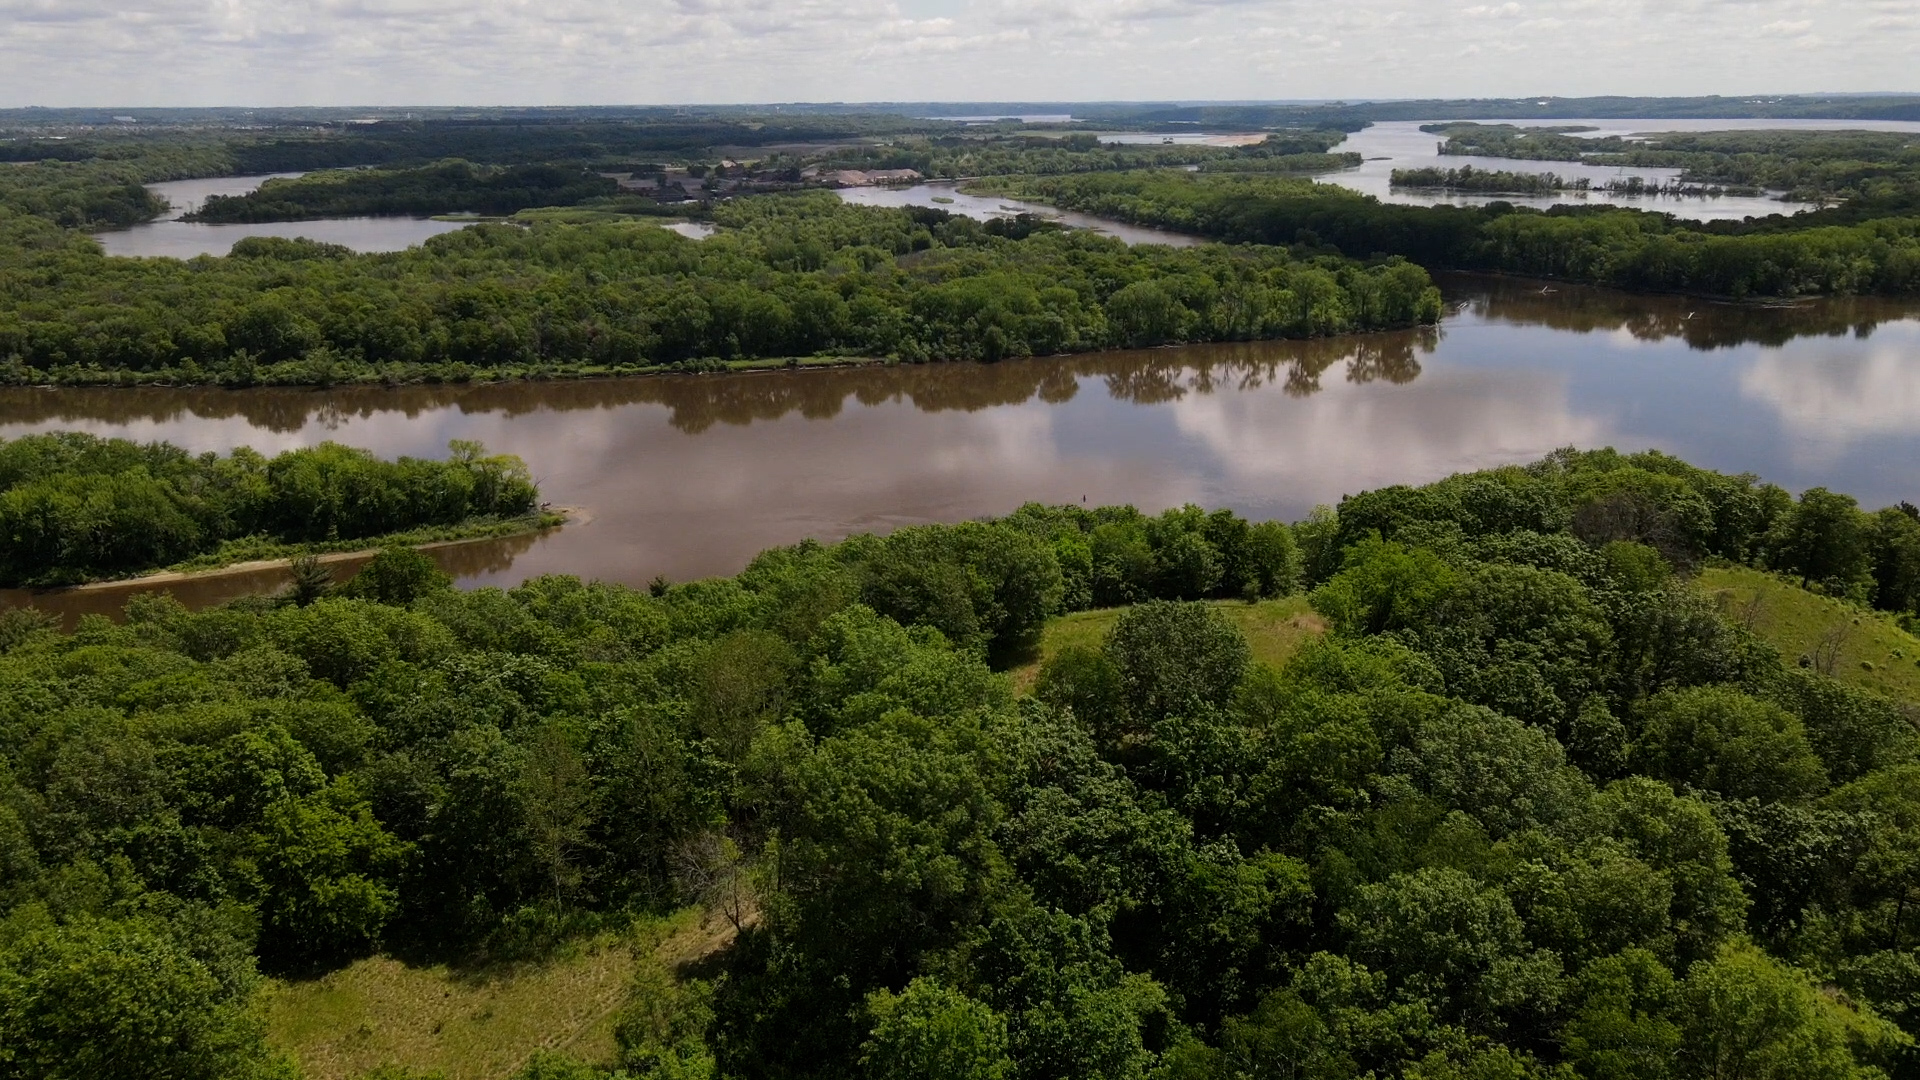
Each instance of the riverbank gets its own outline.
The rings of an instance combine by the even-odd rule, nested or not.
[[[589,524],[593,515],[580,507],[559,507],[512,519],[472,521],[450,526],[412,530],[380,537],[305,544],[286,544],[251,538],[230,542],[217,551],[169,566],[133,575],[48,586],[28,586],[17,591],[40,597],[136,588],[148,591],[152,586],[183,582],[199,583],[218,578],[245,575],[287,568],[293,558],[311,553],[322,566],[365,561],[387,547],[404,546],[426,551],[545,532],[568,524]]]
[[[137,371],[90,368],[32,372],[29,378],[0,364],[0,386],[45,389],[86,388],[171,388],[212,387],[239,389],[266,387],[294,387],[317,388],[551,381],[679,374],[703,374],[820,367],[857,367],[904,363],[884,356],[814,356],[725,360],[716,358],[657,364],[535,364],[480,368],[463,364],[383,364],[363,370],[339,370],[339,366],[296,362],[261,367],[246,378],[186,366]]]

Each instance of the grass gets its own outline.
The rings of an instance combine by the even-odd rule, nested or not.
[[[1239,628],[1247,638],[1255,661],[1277,665],[1289,659],[1303,642],[1324,632],[1327,626],[1309,606],[1304,595],[1251,603],[1236,601],[1215,601],[1209,602]],[[1068,646],[1097,647],[1127,608],[1119,607],[1077,612],[1051,619],[1043,632],[1039,659],[1011,671],[1017,692],[1030,692],[1044,663]]]
[[[652,963],[676,970],[705,958],[732,941],[731,928],[702,919],[693,908],[665,920],[579,944],[551,961],[468,971],[439,966],[417,967],[384,956],[366,959],[313,980],[273,983],[265,996],[269,1041],[297,1061],[307,1080],[353,1080],[378,1067],[390,1065],[443,1074],[446,1080],[500,1080],[511,1076],[538,1050],[562,1051],[585,1062],[612,1063],[614,1025],[642,967]]]
[[[1697,586],[1717,600],[1729,619],[1744,622],[1779,651],[1789,665],[1802,657],[1822,657],[1837,642],[1839,648],[1831,673],[1836,677],[1906,702],[1920,702],[1920,639],[1905,631],[1889,616],[1805,590],[1791,580],[1747,568],[1711,568],[1698,575]]]

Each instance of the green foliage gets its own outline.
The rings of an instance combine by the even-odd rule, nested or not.
[[[218,260],[119,259],[57,240],[37,219],[0,219],[0,273],[13,283],[0,307],[0,356],[17,382],[165,381],[238,385],[432,377],[462,380],[537,370],[611,369],[829,354],[907,360],[991,360],[1143,344],[1306,337],[1435,321],[1439,295],[1423,270],[1403,263],[1367,267],[1336,259],[1297,260],[1278,248],[1128,246],[1093,234],[1041,230],[1018,240],[944,211],[849,206],[825,192],[735,200],[714,208],[720,234],[698,242],[642,223],[477,225],[401,253],[358,255],[306,245],[254,243]]]
[[[1209,606],[1190,602],[1153,601],[1132,608],[1115,625],[1102,649],[1117,668],[1130,714],[1142,723],[1226,705],[1250,661],[1246,640],[1233,625]]]
[[[88,1076],[114,1080],[163,1076],[185,1080],[291,1080],[295,1071],[268,1051],[245,999],[251,983],[224,984],[219,972],[166,927],[146,920],[108,921],[84,918],[60,926],[18,927],[0,949],[0,1062],[8,1075],[30,1080]]]
[[[860,1054],[866,1075],[882,1080],[1002,1080],[1011,1073],[1005,1022],[992,1009],[925,976],[912,981],[900,995],[878,990],[866,1004],[874,1026]]]
[[[1783,709],[1726,687],[1700,687],[1662,692],[1645,702],[1634,753],[1638,770],[1681,786],[1693,786],[1738,798],[1751,797],[1769,801],[1790,800],[1818,793],[1826,784],[1825,769],[1807,741],[1799,719]]]
[[[524,464],[510,455],[489,456],[475,444],[454,443],[449,461],[405,458],[390,462],[334,443],[284,452],[270,460],[243,448],[224,458],[210,454],[194,457],[175,446],[61,433],[0,440],[0,585],[67,582],[157,568],[214,551],[230,540],[264,535],[279,543],[366,539],[426,525],[451,525],[478,518],[512,518],[535,510],[538,495]],[[311,603],[332,584],[323,568],[310,564],[296,568],[296,600]]]
[[[288,975],[323,972],[374,951],[464,966],[564,949],[572,936],[697,903],[714,951],[680,968],[646,958],[613,1022],[619,1071],[645,1077],[993,1076],[1008,1080],[1398,1076],[1658,1078],[1905,1075],[1920,1014],[1920,743],[1899,704],[1784,663],[1688,590],[1686,566],[1822,551],[1827,506],[1662,457],[1599,452],[1362,494],[1296,529],[1186,507],[1150,518],[1129,508],[1025,507],[1011,517],[768,551],[737,577],[636,590],[547,576],[507,589],[454,590],[416,553],[383,552],[356,581],[304,605],[251,601],[198,613],[152,598],[62,635],[33,615],[9,616],[0,673],[0,1048],[10,1072],[63,1077],[64,1062],[162,1061],[169,1075],[281,1075],[248,1019],[255,963]],[[1334,633],[1258,662],[1228,612],[1310,575]],[[203,464],[153,448],[51,439],[0,455],[21,476],[86,460],[161,476]],[[1118,593],[1142,602],[1075,623],[1111,630],[1048,657],[1028,699],[1002,673],[1052,615]],[[529,1078],[606,1074],[551,1053],[523,1065]],[[1886,519],[1848,507],[1875,573]]]
[[[187,220],[215,223],[241,223],[378,215],[429,215],[462,212],[503,216],[529,207],[564,206],[617,193],[615,182],[579,169],[548,165],[523,165],[491,168],[454,160],[423,167],[310,173],[296,179],[270,180],[254,191],[240,196],[211,195]]]
[[[1308,251],[1337,251],[1361,259],[1384,251],[1429,267],[1503,272],[1586,281],[1620,287],[1743,297],[1865,293],[1910,294],[1920,285],[1920,219],[1914,218],[1912,195],[1875,210],[1723,224],[1688,223],[1663,214],[1613,207],[1558,206],[1544,212],[1498,202],[1482,207],[1425,207],[1388,203],[1335,186],[1296,180],[1159,171],[1030,178],[1014,186],[1012,193],[1050,201],[1059,207],[1236,242],[1296,245]]]
[[[1912,1041],[1884,1020],[1826,995],[1804,974],[1748,946],[1728,944],[1716,957],[1693,964],[1681,995],[1682,1036],[1680,1058],[1689,1074],[1710,1078],[1848,1080],[1878,1076],[1878,1071],[1855,1060],[1861,1052],[1874,1057]]]
[[[1805,130],[1665,132],[1629,139],[1618,136],[1574,137],[1560,129],[1467,123],[1429,126],[1447,137],[1441,153],[1682,169],[1681,181],[1693,185],[1723,185],[1750,190],[1767,189],[1786,192],[1789,198],[1824,201],[1846,198],[1870,201],[1913,191],[1920,161],[1908,138],[1897,132]]]
[[[453,581],[428,556],[410,547],[391,546],[383,549],[362,567],[347,584],[343,591],[347,595],[366,598],[388,605],[403,607],[424,596],[449,587]]]

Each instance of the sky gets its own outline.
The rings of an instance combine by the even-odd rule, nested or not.
[[[1179,100],[1920,91],[1920,0],[603,0],[0,0],[0,106],[570,105],[856,101]]]

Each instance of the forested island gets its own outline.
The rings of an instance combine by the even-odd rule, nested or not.
[[[1468,165],[1455,169],[1422,168],[1393,170],[1389,179],[1394,187],[1465,192],[1528,195],[1544,195],[1567,191],[1587,191],[1591,185],[1587,178],[1565,179],[1551,172],[1533,173],[1480,169]]]
[[[0,219],[0,270],[13,283],[0,314],[0,378],[16,383],[317,383],[652,370],[711,370],[735,361],[838,357],[905,360],[984,360],[1164,343],[1314,336],[1428,323],[1439,317],[1439,296],[1424,270],[1399,259],[1295,258],[1282,248],[1127,246],[1115,240],[1020,220],[981,223],[940,210],[858,207],[818,193],[736,200],[713,207],[720,234],[699,242],[642,223],[478,225],[399,254],[360,255],[304,240],[248,238],[228,258],[190,262],[107,258],[86,240],[29,218]]]
[[[1670,291],[1738,298],[1861,293],[1908,295],[1920,290],[1920,213],[1906,201],[1878,207],[1864,200],[1829,210],[1732,222],[1687,222],[1667,215],[1614,207],[1557,206],[1544,211],[1495,202],[1480,207],[1416,206],[1386,203],[1342,188],[1296,180],[1145,171],[1034,178],[999,183],[998,190],[1089,213],[1241,243],[1276,245],[1350,254],[1393,251],[1422,266],[1562,278],[1630,289]]]
[[[1422,128],[1446,136],[1442,154],[1682,169],[1681,182],[1694,185],[1715,185],[1737,190],[1782,192],[1784,197],[1804,201],[1920,199],[1920,145],[1911,134],[1899,132],[1798,130],[1694,132],[1656,132],[1628,138],[1579,136],[1580,127],[1528,127],[1470,124],[1429,124]]]
[[[363,124],[67,130],[51,112],[0,145],[0,307],[0,378],[15,384],[341,383],[702,370],[793,362],[979,360],[1144,345],[1326,335],[1431,322],[1439,311],[1421,268],[1481,270],[1739,299],[1861,293],[1908,295],[1920,289],[1920,190],[1905,135],[1875,132],[1709,132],[1584,139],[1570,126],[1430,124],[1451,152],[1681,167],[1681,182],[1622,191],[1683,196],[1762,186],[1840,202],[1817,212],[1705,224],[1615,207],[1425,207],[1391,204],[1296,176],[1353,164],[1337,145],[1362,120],[1341,109],[1164,113],[1143,107],[1127,115],[1147,136],[1233,122],[1271,125],[1248,145],[1118,142],[1070,124],[981,123],[827,110],[775,116],[722,108],[693,115],[574,113],[383,119]],[[388,214],[520,215],[392,255],[362,255],[305,241],[248,239],[227,258],[190,263],[104,258],[78,231],[149,221],[167,209],[146,183],[264,170],[321,169],[238,196],[208,198],[193,220],[238,223]],[[1020,194],[1070,209],[1222,240],[1239,248],[1131,249],[1030,218],[981,223],[931,210],[845,208],[814,188],[861,169],[969,179],[976,191]],[[1395,184],[1453,192],[1535,196],[1582,189],[1585,181],[1496,170],[1398,171]],[[641,226],[669,215],[713,223],[720,235],[697,243]]]
[[[327,217],[381,215],[428,215],[455,212],[505,216],[530,207],[569,206],[590,200],[608,198],[618,193],[616,182],[581,169],[550,165],[479,167],[455,160],[434,165],[400,170],[348,170],[313,173],[294,179],[271,180],[245,196],[212,196],[185,220],[213,223],[284,221]]]
[[[540,511],[536,489],[523,462],[470,443],[455,443],[448,461],[405,458],[386,462],[367,452],[331,443],[267,457],[242,447],[230,456],[192,455],[176,446],[62,433],[0,440],[0,587],[65,585],[184,565],[197,569],[289,554],[492,536],[556,525],[559,517]]]
[[[334,981],[396,956],[504,979],[515,962],[589,971],[622,956],[604,1061],[535,1031],[514,1067],[523,1080],[701,1077],[1232,1078],[1248,1076],[1880,1078],[1916,1069],[1920,745],[1915,701],[1868,690],[1822,646],[1795,656],[1758,634],[1737,590],[1852,604],[1854,622],[1920,617],[1920,512],[1701,470],[1661,454],[1567,451],[1532,464],[1365,492],[1291,526],[1208,511],[1028,506],[1005,518],[768,550],[737,577],[631,589],[558,577],[458,592],[418,553],[388,550],[348,586],[191,612],[162,597],[60,634],[24,609],[0,614],[0,1057],[16,1077],[290,1078],[343,1001]],[[1915,652],[1862,661],[1902,669],[1913,688]],[[392,1060],[379,1077],[426,1076]]]

